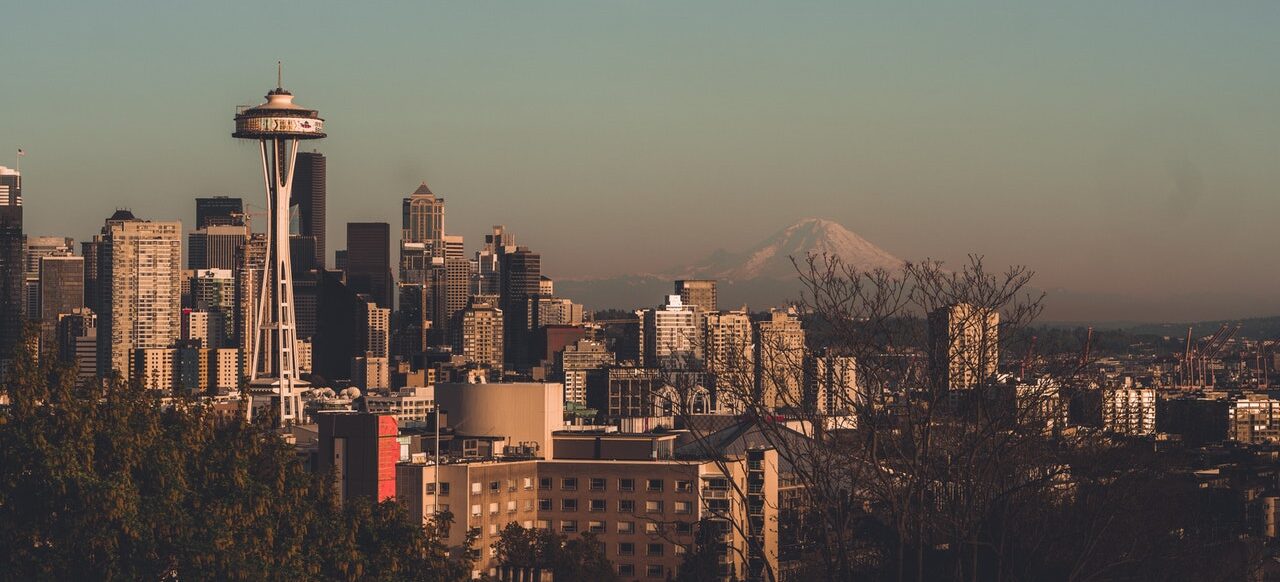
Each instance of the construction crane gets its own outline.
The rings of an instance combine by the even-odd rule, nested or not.
[[[1208,364],[1211,360],[1215,360],[1223,350],[1227,343],[1231,341],[1241,328],[1243,324],[1237,323],[1233,328],[1228,324],[1224,324],[1208,345],[1201,355],[1201,371],[1205,378],[1203,385],[1212,386],[1214,383],[1214,375],[1208,371]]]

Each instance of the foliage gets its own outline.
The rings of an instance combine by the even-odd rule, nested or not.
[[[606,582],[618,579],[614,567],[605,555],[602,545],[589,533],[584,533],[574,539],[549,530],[537,529],[527,529],[516,523],[509,523],[493,546],[497,551],[499,565],[519,569],[536,569],[553,572],[554,580],[588,580]]]
[[[0,415],[0,575],[7,579],[115,580],[464,580],[470,567],[448,559],[442,539],[447,520],[425,528],[411,522],[403,508],[391,502],[353,501],[341,504],[325,477],[306,473],[293,448],[265,425],[220,421],[196,400],[163,401],[159,393],[116,380],[102,386],[76,384],[73,371],[63,365],[34,363],[30,353],[19,356],[2,385],[12,405]]]

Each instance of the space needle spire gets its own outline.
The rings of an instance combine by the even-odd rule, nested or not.
[[[299,140],[324,139],[323,122],[317,111],[294,104],[293,95],[282,87],[282,71],[278,62],[277,87],[266,94],[266,103],[239,111],[235,116],[235,138],[254,140],[259,143],[269,213],[266,260],[258,293],[254,299],[255,329],[250,349],[249,416],[255,408],[277,402],[280,426],[301,421],[301,392],[307,384],[299,377],[296,351],[298,346],[289,242],[289,207]]]

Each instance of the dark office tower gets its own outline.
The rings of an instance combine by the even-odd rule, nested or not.
[[[335,251],[335,270],[341,271],[345,274],[347,270],[348,260],[348,253],[346,249],[339,249]]]
[[[347,273],[348,283],[354,293],[368,293],[380,307],[392,308],[392,275],[390,267],[390,227],[388,223],[347,223]]]
[[[434,264],[432,270],[430,298],[432,328],[430,335],[433,345],[450,345],[453,341],[452,324],[459,313],[468,306],[470,282],[473,270],[471,261],[464,258],[447,258]]]
[[[529,369],[530,363],[532,338],[528,323],[528,297],[538,294],[540,283],[540,255],[532,252],[526,247],[518,247],[512,252],[506,252],[501,255],[500,264],[500,306],[504,315],[504,355],[509,367],[516,369]]]
[[[244,212],[242,199],[223,196],[196,198],[196,219],[195,226],[197,230],[212,226],[223,226],[243,224],[243,216]]]
[[[97,376],[97,316],[90,310],[82,308],[60,316],[57,327],[58,332],[59,356],[62,361],[76,364],[78,382],[88,382]]]
[[[0,166],[0,370],[6,367],[21,337],[24,315],[24,266],[25,242],[23,233],[22,196],[21,176],[17,170]]]
[[[99,267],[99,255],[102,243],[102,235],[95,235],[91,241],[82,241],[81,246],[81,255],[84,261],[83,267],[84,293],[84,303],[86,307],[96,313],[100,308],[98,279]]]
[[[396,313],[395,337],[393,341],[394,353],[409,358],[426,350],[428,343],[428,335],[432,326],[429,301],[430,286],[422,283],[407,283],[402,281],[398,283],[399,295],[399,309]]]
[[[291,266],[295,277],[310,270],[322,268],[317,262],[315,250],[316,239],[312,237],[297,235],[290,235],[290,252]]]
[[[298,236],[314,238],[314,263],[321,269],[325,268],[326,249],[325,238],[326,224],[326,159],[324,154],[314,152],[298,152],[295,164],[294,179],[291,205],[296,205],[298,209]]]
[[[40,353],[57,353],[57,329],[59,317],[83,307],[83,292],[84,261],[83,257],[64,255],[43,256],[39,261],[40,317]]]
[[[351,359],[360,353],[363,343],[359,335],[360,323],[356,320],[360,301],[356,295],[342,279],[342,274],[336,271],[320,271],[321,278],[319,282],[317,312],[317,326],[313,344],[312,372],[328,381],[349,378]]]
[[[249,236],[249,227],[242,225],[211,225],[188,234],[188,255],[187,268],[192,270],[211,269],[234,269],[239,251]]]

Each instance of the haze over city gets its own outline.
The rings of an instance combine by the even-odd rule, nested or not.
[[[7,31],[0,39],[9,81],[0,85],[0,137],[24,149],[28,233],[88,236],[118,206],[148,218],[191,220],[191,198],[225,193],[261,203],[254,146],[229,142],[225,125],[234,103],[256,104],[284,60],[284,83],[326,114],[333,136],[319,147],[329,158],[329,235],[341,249],[344,221],[397,221],[398,201],[424,180],[450,204],[449,231],[466,235],[470,252],[490,224],[504,223],[545,254],[544,272],[563,279],[665,271],[697,261],[719,248],[740,252],[806,216],[833,220],[904,260],[932,257],[956,264],[969,253],[983,253],[991,264],[1025,264],[1038,271],[1036,285],[1097,304],[1060,314],[1066,319],[1204,319],[1280,314],[1273,290],[1280,282],[1268,239],[1280,199],[1276,197],[1280,84],[1273,72],[1279,6],[1272,3],[1076,3],[1071,5],[808,2],[309,3],[272,5],[232,2],[197,6],[35,2],[6,6]]]

